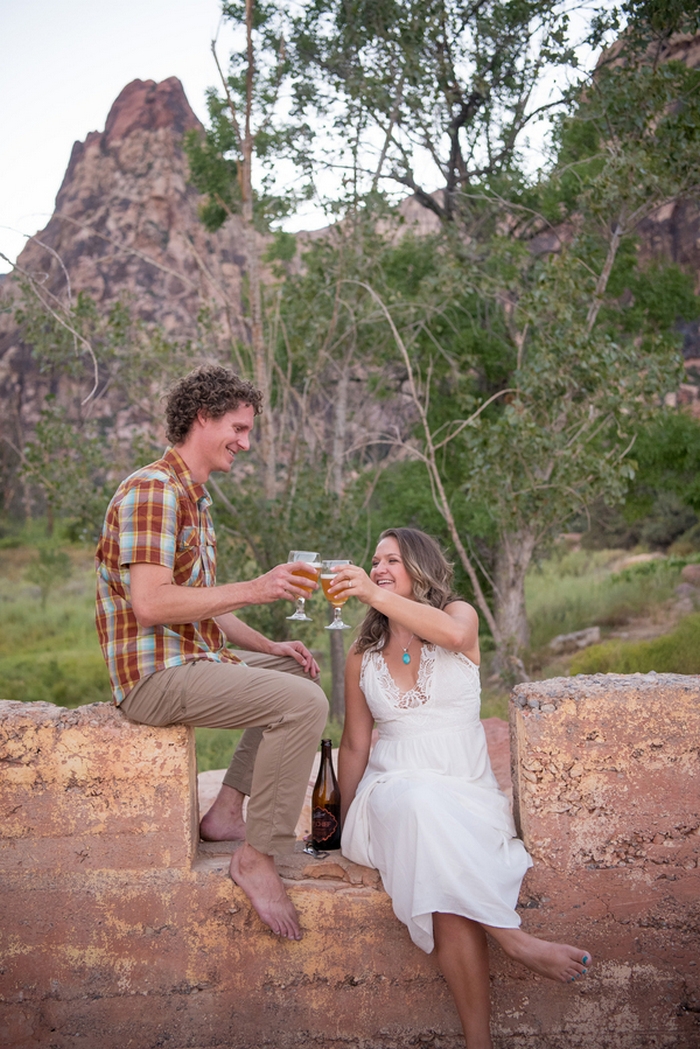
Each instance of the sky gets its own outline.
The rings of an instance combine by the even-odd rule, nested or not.
[[[174,75],[181,80],[190,105],[203,124],[207,118],[205,90],[219,81],[210,46],[219,29],[221,0],[0,0],[0,252],[14,261],[24,245],[26,235],[32,235],[47,225],[75,141],[83,141],[91,130],[103,131],[110,107],[125,85],[135,79],[160,81]],[[221,58],[226,58],[233,42],[222,28],[218,48]],[[0,273],[9,271],[10,265],[0,258]],[[328,222],[320,216],[317,226]]]

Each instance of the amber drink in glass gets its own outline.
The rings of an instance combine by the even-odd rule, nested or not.
[[[353,563],[349,560],[335,560],[323,560],[321,567],[321,584],[324,594],[333,607],[334,611],[333,621],[325,628],[329,630],[337,630],[350,629],[349,625],[342,620],[342,607],[348,599],[348,594],[343,592],[333,595],[329,594],[329,590],[333,583],[336,570]]]
[[[299,585],[308,590],[307,597],[311,595],[313,589],[312,585],[306,586],[306,581],[317,582],[321,566],[320,556],[317,552],[294,550],[289,552],[288,563],[294,563],[299,562],[299,567],[292,574],[299,577]],[[305,611],[305,603],[306,597],[301,597],[296,599],[295,612],[286,619],[293,620],[312,621]]]

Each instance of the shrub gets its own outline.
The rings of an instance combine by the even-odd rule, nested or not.
[[[683,565],[695,558],[669,558],[641,563],[614,574],[609,569],[620,552],[609,551],[597,552],[578,551],[562,557],[554,557],[529,573],[526,583],[527,610],[531,631],[531,652],[535,652],[558,634],[572,632],[596,624],[609,627],[621,624],[636,616],[648,614],[673,596]]]
[[[649,641],[629,642],[613,640],[588,648],[573,659],[570,669],[571,674],[618,673],[623,674],[656,672],[661,673],[700,674],[700,614],[694,614],[685,618],[673,632]]]

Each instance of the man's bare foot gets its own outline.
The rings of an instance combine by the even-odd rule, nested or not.
[[[586,975],[591,961],[591,953],[577,947],[543,940],[526,933],[520,929],[497,929],[488,926],[487,929],[499,943],[507,955],[540,975],[559,982],[573,982]]]
[[[289,898],[276,868],[272,857],[259,852],[247,842],[233,854],[230,865],[230,877],[247,895],[260,919],[277,935],[294,940],[301,940],[302,934],[296,909]]]
[[[245,797],[241,792],[222,783],[218,796],[211,807],[200,820],[200,838],[205,841],[229,841],[244,840],[246,826],[243,816],[243,805]]]

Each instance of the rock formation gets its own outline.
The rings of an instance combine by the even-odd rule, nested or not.
[[[83,143],[76,141],[56,202],[56,210],[46,228],[31,239],[17,261],[18,268],[41,280],[46,289],[63,300],[80,291],[88,292],[102,307],[127,294],[140,318],[162,324],[168,332],[182,336],[192,335],[202,299],[228,304],[235,332],[239,333],[241,272],[244,262],[238,225],[231,219],[224,231],[209,235],[197,220],[198,193],[189,183],[182,143],[184,132],[202,127],[190,107],[178,78],[172,77],[160,83],[136,80],[125,87],[112,106],[103,132],[91,132]],[[6,327],[0,353],[8,352]]]
[[[245,338],[241,305],[242,273],[244,262],[240,224],[234,217],[217,234],[209,234],[198,220],[199,193],[188,183],[187,163],[182,144],[184,132],[202,127],[190,107],[179,79],[172,77],[160,83],[136,80],[125,87],[112,106],[103,132],[91,132],[84,142],[76,142],[57,198],[55,212],[45,229],[32,238],[19,256],[15,275],[3,279],[0,318],[0,397],[4,406],[0,428],[4,439],[0,459],[7,480],[15,475],[17,450],[22,448],[48,393],[58,393],[67,380],[40,372],[15,320],[11,305],[21,279],[35,281],[44,300],[72,303],[80,292],[87,293],[104,313],[119,300],[126,301],[137,319],[159,324],[170,338],[183,341],[196,335],[197,314],[207,304],[219,326],[219,338]],[[102,410],[115,411],[114,403]]]
[[[211,302],[228,321],[231,333],[242,336],[240,295],[243,258],[239,224],[232,218],[218,234],[208,234],[196,216],[200,196],[189,183],[182,141],[184,132],[202,127],[190,107],[178,78],[172,77],[160,83],[136,80],[125,87],[112,106],[103,132],[91,132],[84,142],[76,142],[56,202],[56,210],[46,228],[31,239],[17,260],[18,273],[39,282],[43,290],[66,303],[85,291],[104,309],[126,297],[139,319],[160,323],[169,334],[180,339],[194,335],[197,314],[203,302]],[[11,313],[5,313],[0,323],[0,362],[4,397],[27,399],[22,383],[29,369],[29,357]],[[11,296],[15,281],[11,278],[4,280],[3,297]]]

